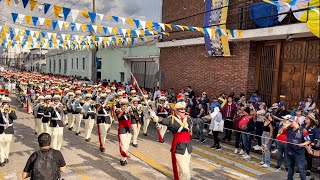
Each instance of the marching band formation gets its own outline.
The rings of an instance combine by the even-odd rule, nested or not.
[[[157,101],[152,101],[148,92],[132,84],[130,94],[125,94],[125,89],[121,83],[113,82],[114,83],[103,82],[91,84],[82,82],[68,77],[57,77],[40,74],[25,72],[2,72],[0,75],[4,80],[4,82],[15,81],[17,88],[16,95],[22,106],[29,114],[33,114],[35,124],[34,128],[35,134],[39,135],[45,132],[51,134],[52,138],[52,148],[60,150],[63,144],[63,135],[64,127],[74,132],[77,137],[81,132],[81,123],[83,120],[85,125],[84,136],[86,142],[90,142],[93,128],[96,125],[98,131],[99,143],[99,148],[102,153],[108,149],[105,145],[108,133],[112,125],[118,125],[118,134],[120,154],[121,155],[120,164],[124,167],[127,163],[127,158],[131,158],[128,152],[130,145],[136,148],[138,147],[138,137],[142,127],[143,135],[147,136],[149,123],[153,121],[156,125],[160,144],[164,142],[165,133],[169,130],[174,134],[171,151],[173,168],[175,179],[191,179],[189,166],[192,150],[190,139],[193,124],[190,118],[186,114],[186,106],[185,99],[183,94],[179,94],[177,98],[177,104],[169,103],[163,92]],[[8,156],[13,133],[13,120],[17,118],[14,109],[10,107],[10,100],[8,90],[2,94],[3,89],[0,89],[1,103],[0,128],[0,165],[3,166],[9,161]]]

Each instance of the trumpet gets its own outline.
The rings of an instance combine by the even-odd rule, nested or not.
[[[4,110],[4,114],[8,114],[10,111],[10,107],[6,107]]]
[[[120,108],[116,108],[115,112],[116,111],[118,113],[122,113],[124,111]]]

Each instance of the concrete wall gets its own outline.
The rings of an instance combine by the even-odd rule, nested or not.
[[[115,80],[120,81],[120,72],[124,72],[125,74],[125,81],[129,80],[131,76],[129,71],[131,67],[130,64],[132,63],[128,63],[127,62],[125,66],[125,62],[122,58],[135,57],[138,59],[142,57],[146,57],[159,56],[160,52],[158,48],[155,45],[151,46],[141,46],[129,48],[112,48],[104,49],[98,52],[97,57],[99,58],[103,58],[101,59],[102,67],[102,73],[101,78],[104,79],[110,79],[111,81]]]
[[[56,51],[57,52],[53,52],[48,55],[47,54],[47,59],[46,72],[49,73],[59,74],[70,75],[75,76],[73,75],[84,77],[91,78],[91,69],[92,59],[91,52],[89,51],[75,51],[71,52],[65,51],[60,52]],[[59,72],[59,69],[59,60],[61,60],[61,68]],[[83,68],[83,58],[85,59],[84,61],[85,65],[84,63],[85,68]],[[77,64],[77,58],[78,60],[78,67]],[[66,67],[65,64],[65,59],[66,61]],[[55,70],[54,67],[54,63],[55,65]]]

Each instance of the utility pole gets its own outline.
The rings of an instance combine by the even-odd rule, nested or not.
[[[96,80],[97,82],[97,74],[96,59],[96,46],[95,41],[91,51],[92,55],[92,60],[91,75],[91,80],[95,82]],[[93,0],[93,12],[96,13],[96,2],[97,1]],[[94,37],[95,35],[94,29],[92,27],[92,35],[90,36]],[[92,24],[95,25],[95,22]]]

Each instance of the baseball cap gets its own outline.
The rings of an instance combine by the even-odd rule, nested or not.
[[[281,101],[279,104],[279,107],[283,107],[286,106],[285,102]]]
[[[276,103],[272,104],[273,105],[269,108],[273,109],[277,109],[279,107],[278,103]]]
[[[284,119],[288,119],[287,120],[293,121],[292,118],[293,117],[289,114],[281,117]]]

